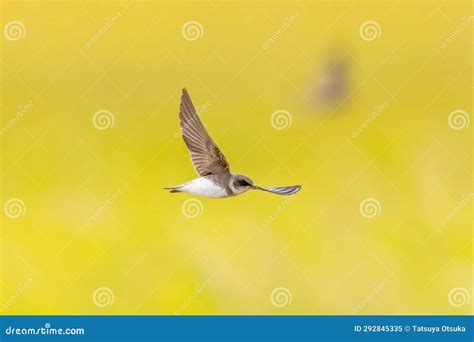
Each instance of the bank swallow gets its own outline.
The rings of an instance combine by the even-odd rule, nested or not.
[[[249,177],[239,174],[231,173],[229,164],[223,154],[207,132],[198,115],[186,89],[183,89],[181,99],[179,115],[182,134],[185,143],[189,151],[193,165],[200,177],[180,185],[164,188],[173,193],[178,193],[183,192],[211,198],[223,198],[235,196],[243,193],[251,189],[264,191],[280,195],[291,195],[296,193],[301,189],[300,185],[266,188],[256,186]]]

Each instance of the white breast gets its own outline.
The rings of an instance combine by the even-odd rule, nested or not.
[[[213,198],[223,198],[229,196],[224,189],[216,184],[212,181],[204,177],[202,177],[193,180],[182,185],[178,190],[196,195],[201,196]]]

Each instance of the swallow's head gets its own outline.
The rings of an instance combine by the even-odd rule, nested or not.
[[[240,194],[247,191],[254,186],[252,180],[246,176],[244,175],[237,174],[233,174],[230,181],[230,187],[234,193],[235,195]]]

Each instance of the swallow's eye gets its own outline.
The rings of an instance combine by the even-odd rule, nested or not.
[[[241,186],[247,186],[251,185],[244,179],[241,179],[239,180],[238,181],[238,185]]]

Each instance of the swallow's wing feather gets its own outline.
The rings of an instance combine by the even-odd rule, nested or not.
[[[180,116],[180,124],[184,141],[189,150],[193,165],[197,172],[201,177],[211,174],[221,174],[229,172],[229,165],[224,156],[207,132],[198,115],[194,107],[190,97],[186,89],[183,89],[181,98],[179,118]]]
[[[267,188],[259,187],[255,186],[254,189],[256,189],[269,192],[276,194],[283,195],[292,195],[300,191],[301,187],[300,185],[295,185],[291,186],[277,187]]]

